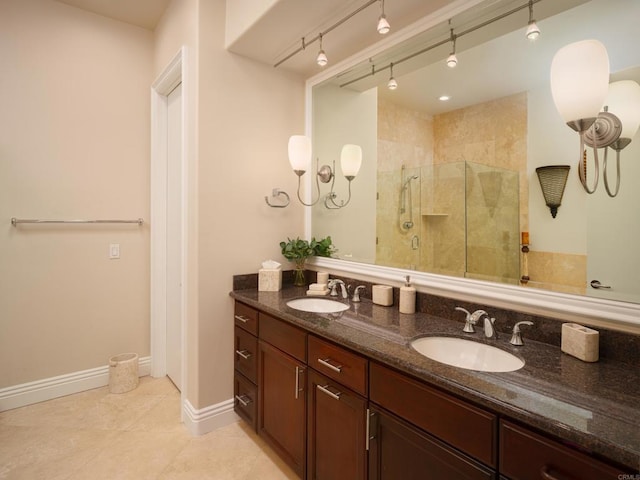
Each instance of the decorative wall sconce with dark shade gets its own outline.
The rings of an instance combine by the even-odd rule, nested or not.
[[[558,208],[561,204],[562,199],[565,188],[570,166],[566,165],[553,165],[551,166],[545,166],[536,168],[536,172],[539,180],[546,205],[549,207],[552,217],[556,217]]]
[[[294,172],[298,177],[298,184],[297,195],[300,202],[306,206],[313,206],[321,199],[320,188],[320,182],[325,183],[331,182],[331,187],[329,192],[324,197],[324,204],[327,209],[337,209],[345,207],[350,201],[351,197],[351,183],[355,178],[360,170],[362,159],[362,150],[360,146],[351,144],[347,144],[342,147],[341,156],[341,166],[342,172],[348,183],[348,196],[347,200],[336,201],[337,194],[334,190],[335,178],[335,160],[333,163],[333,168],[328,165],[324,165],[317,170],[316,175],[316,185],[318,193],[316,200],[311,203],[304,202],[300,194],[300,190],[301,178],[310,166],[312,153],[311,142],[309,137],[301,135],[294,135],[289,138],[288,149],[289,161]],[[318,159],[315,164],[318,165]]]
[[[609,85],[609,61],[606,49],[598,40],[586,40],[570,44],[560,49],[553,58],[551,68],[551,89],[556,108],[567,124],[580,134],[580,146],[578,168],[579,177],[585,191],[590,194],[595,192],[599,183],[600,169],[598,154],[598,148],[605,148],[603,164],[605,188],[609,196],[615,197],[619,191],[621,174],[620,169],[620,151],[629,144],[640,126],[640,85],[633,81],[615,82]],[[608,146],[616,151],[617,171],[617,180],[614,190],[610,186],[607,172]],[[587,184],[587,162],[583,155],[585,145],[592,147],[594,154],[594,173],[592,187]]]

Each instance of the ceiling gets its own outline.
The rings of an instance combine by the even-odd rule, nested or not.
[[[57,0],[57,1],[94,13],[113,19],[141,27],[150,30],[154,30],[158,22],[162,16],[170,0]]]

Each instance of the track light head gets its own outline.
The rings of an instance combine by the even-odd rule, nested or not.
[[[378,20],[377,29],[378,33],[382,35],[383,35],[387,34],[390,30],[390,25],[386,17],[384,10],[384,0],[380,0],[381,2],[381,14]]]

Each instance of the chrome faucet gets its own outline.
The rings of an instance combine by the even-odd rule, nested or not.
[[[345,298],[344,299],[348,298],[347,290],[345,284],[342,280],[336,279],[331,279],[328,283],[328,287],[331,289],[330,294],[330,296],[338,296],[337,288],[339,284],[340,288],[341,286],[341,290],[342,298]]]
[[[483,310],[477,310],[471,313],[464,308],[460,307],[455,307],[455,311],[456,310],[464,312],[466,316],[465,321],[465,325],[462,332],[469,333],[475,333],[475,329],[474,327],[482,316],[483,315],[488,316],[487,312]]]
[[[523,322],[518,322],[514,325],[512,335],[510,342],[511,344],[516,346],[520,346],[524,345],[522,338],[520,329],[520,325],[527,325],[532,326],[534,322],[528,321],[521,321]]]
[[[498,335],[494,325],[496,319],[487,315],[484,318],[484,334],[486,338],[494,339],[498,339]]]
[[[366,287],[364,285],[360,285],[355,288],[352,298],[352,302],[356,303],[361,301],[360,296],[360,292],[361,288],[363,291]]]

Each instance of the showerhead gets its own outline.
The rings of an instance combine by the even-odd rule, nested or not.
[[[414,175],[412,176],[407,178],[404,183],[403,186],[403,190],[409,184],[411,180],[417,179],[420,178],[416,175]]]

